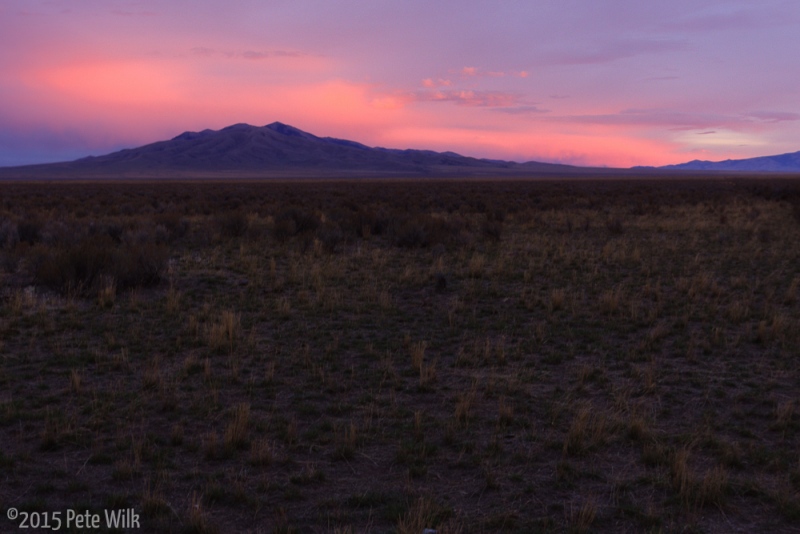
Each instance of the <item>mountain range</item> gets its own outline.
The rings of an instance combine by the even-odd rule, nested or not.
[[[185,132],[171,139],[99,156],[92,156],[69,162],[0,168],[0,178],[193,177],[284,177],[389,176],[519,176],[622,174],[659,174],[666,171],[728,171],[800,173],[800,152],[789,154],[719,162],[699,161],[661,167],[637,167],[630,169],[591,168],[531,161],[523,163],[469,157],[450,152],[372,147],[353,141],[328,137],[319,137],[277,121],[262,127],[239,123],[216,131],[208,129],[198,132]]]
[[[710,171],[731,171],[754,172],[772,172],[795,173],[800,172],[800,151],[792,153],[744,159],[714,162],[701,160],[695,160],[685,163],[660,167],[660,169],[669,170]]]
[[[391,176],[503,174],[560,173],[575,171],[578,167],[535,162],[520,163],[467,157],[451,152],[437,152],[425,150],[374,148],[354,141],[317,136],[279,122],[260,127],[237,124],[218,130],[207,129],[199,132],[185,132],[169,140],[95,157],[88,157],[70,162],[7,168],[0,175],[60,176],[157,176],[167,174],[179,176],[214,176],[235,174],[241,176]]]

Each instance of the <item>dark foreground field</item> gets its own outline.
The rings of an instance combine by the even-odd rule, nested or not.
[[[5,514],[9,508],[32,512],[135,509],[145,532],[422,532],[425,527],[451,532],[790,532],[800,521],[800,180],[685,180],[681,181],[202,183],[0,183],[0,532],[18,531]]]

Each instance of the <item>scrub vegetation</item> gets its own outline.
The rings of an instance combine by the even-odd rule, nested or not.
[[[0,200],[0,508],[40,511],[135,508],[147,532],[423,532],[667,532],[792,531],[800,519],[800,183],[796,179],[690,178],[657,180],[178,182],[1,183]]]

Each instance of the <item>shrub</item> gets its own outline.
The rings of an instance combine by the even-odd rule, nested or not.
[[[407,219],[396,226],[392,231],[392,240],[393,244],[399,247],[412,248],[424,247],[429,245],[429,237],[424,222],[418,219]]]
[[[622,219],[618,216],[613,216],[608,219],[606,225],[609,232],[613,235],[619,235],[623,233],[624,229]]]
[[[60,220],[47,220],[43,226],[40,236],[41,243],[50,245],[59,244],[74,243],[80,240],[81,236],[85,236],[85,228],[78,228],[73,224],[69,225],[65,222]]]
[[[3,218],[5,219],[0,220],[0,249],[13,249],[19,241],[18,227],[12,220]]]
[[[492,241],[499,242],[502,235],[503,225],[502,221],[498,220],[494,220],[488,219],[484,224],[482,228],[483,234],[485,237]]]
[[[102,280],[112,279],[120,289],[155,285],[159,282],[167,259],[167,251],[165,247],[153,244],[139,244],[123,246],[116,246],[110,237],[102,235],[92,239],[85,239],[73,245],[65,245],[49,248],[39,248],[34,254],[32,260],[34,278],[38,284],[64,292],[75,291],[80,294],[92,293],[97,291]]]
[[[144,287],[153,286],[159,283],[168,258],[168,251],[164,246],[153,244],[141,244],[117,249],[112,257],[111,274],[117,281],[119,287],[125,289],[136,287]]]
[[[336,251],[337,247],[344,242],[345,237],[339,226],[335,224],[326,223],[322,225],[317,229],[316,236],[327,251],[332,253]]]
[[[42,227],[42,222],[34,218],[30,218],[18,222],[17,225],[19,241],[28,243],[32,245],[38,242],[40,239]]]
[[[306,210],[298,209],[290,209],[289,214],[295,222],[298,233],[311,232],[316,230],[320,226],[321,222],[320,218],[316,214]]]
[[[800,224],[800,196],[792,198],[791,202],[792,208],[792,213],[795,220]]]
[[[123,235],[125,230],[121,222],[114,220],[107,220],[109,221],[95,222],[91,222],[86,228],[87,234],[92,237],[104,236],[108,236],[117,244],[122,242]]]
[[[19,265],[22,254],[19,247],[12,251],[5,251],[0,246],[0,266],[5,273],[15,273]]]
[[[85,240],[73,246],[68,245],[47,249],[39,249],[35,260],[34,275],[36,282],[42,285],[65,292],[72,291],[82,292],[87,290],[97,283],[101,274],[108,271],[111,261],[111,249],[103,238],[94,240]]]
[[[188,219],[173,212],[157,214],[154,218],[154,222],[157,227],[163,227],[167,233],[167,241],[171,242],[185,237],[188,233],[190,224]]]
[[[297,233],[296,225],[293,219],[289,218],[281,218],[276,220],[273,229],[273,235],[277,240],[282,242],[293,236]]]
[[[296,208],[290,208],[279,214],[275,219],[275,225],[273,231],[275,238],[282,241],[297,234],[315,231],[320,226],[321,222],[320,218],[315,214],[309,211]]]
[[[377,213],[373,211],[365,209],[361,209],[350,216],[349,225],[355,235],[364,238],[368,238],[372,235],[382,235],[390,228],[390,217],[384,212]]]
[[[249,226],[247,216],[242,210],[237,210],[217,215],[216,222],[223,237],[230,238],[236,238],[244,236]]]
[[[406,248],[419,248],[439,244],[445,244],[451,242],[459,233],[461,229],[457,223],[438,217],[425,214],[407,218],[395,224],[391,232],[391,240],[394,245]]]

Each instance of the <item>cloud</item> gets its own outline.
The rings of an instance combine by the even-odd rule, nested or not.
[[[448,79],[444,79],[440,78],[435,81],[431,78],[427,78],[422,81],[422,86],[428,88],[443,87],[441,86],[447,87],[452,86],[452,81]]]
[[[509,114],[516,115],[521,115],[538,114],[549,113],[550,110],[540,108],[534,105],[522,105],[520,106],[514,106],[498,108],[497,107],[496,111]]]
[[[310,55],[303,52],[294,50],[282,50],[284,49],[261,51],[250,50],[240,51],[220,50],[204,47],[195,47],[190,49],[190,53],[195,56],[207,58],[218,56],[235,59],[258,60],[262,60],[276,58],[298,58],[307,57]]]
[[[709,130],[711,131],[698,132],[697,135],[705,135],[716,134],[717,132],[713,130]]]
[[[529,113],[534,112],[535,106],[524,104],[521,95],[514,93],[499,91],[469,90],[445,90],[433,87],[433,83],[423,83],[429,80],[425,80],[422,84],[427,88],[423,90],[402,92],[379,95],[373,98],[371,102],[374,107],[392,109],[400,108],[412,103],[452,103],[459,106],[492,108],[499,109],[510,109],[509,113]]]
[[[668,81],[680,79],[680,77],[676,76],[656,76],[652,77],[648,77],[643,79],[643,81]]]
[[[158,13],[153,11],[137,11],[115,10],[110,11],[113,15],[125,17],[151,17],[158,16]]]
[[[456,72],[464,77],[474,77],[483,78],[487,77],[492,78],[499,78],[508,75],[520,77],[527,77],[528,73],[525,71],[510,71],[507,73],[503,71],[489,71],[478,68],[478,67],[471,66],[469,67],[464,67],[459,71],[450,71],[451,73]]]
[[[765,122],[772,123],[800,120],[800,114],[791,112],[760,111],[757,111],[746,114],[745,116],[754,118]]]
[[[548,65],[586,65],[607,63],[646,54],[657,54],[685,49],[687,45],[684,41],[675,39],[636,38],[614,40],[602,43],[587,43],[582,47],[569,50],[558,50],[547,53],[540,59],[541,63]]]
[[[763,129],[765,125],[779,122],[800,120],[800,114],[788,112],[756,112],[741,114],[731,114],[654,109],[626,109],[617,113],[605,114],[592,114],[548,116],[546,120],[586,124],[632,126],[642,126],[665,127],[673,131],[720,128],[742,131]]]
[[[426,91],[418,91],[406,94],[406,100],[410,102],[452,102],[458,105],[474,107],[510,107],[518,104],[520,100],[520,95],[497,91],[452,90],[443,91],[441,90],[430,90]]]
[[[663,23],[661,27],[669,31],[701,32],[756,29],[790,23],[791,21],[786,19],[786,13],[769,12],[768,6],[760,5],[756,8],[746,8],[732,7],[727,4],[723,3],[721,5],[693,14],[688,14],[676,20]]]
[[[297,51],[275,50],[265,52],[249,51],[242,52],[238,55],[244,59],[257,60],[278,57],[284,58],[289,57],[302,57],[307,54]]]
[[[178,101],[182,98],[181,82],[189,73],[177,66],[142,60],[130,61],[117,61],[86,61],[78,63],[64,64],[54,68],[44,68],[31,72],[23,79],[25,83],[36,87],[37,92],[48,95],[49,99],[61,100],[63,106],[67,100],[61,99],[75,99],[73,106],[80,104],[100,106],[125,104],[146,106]]]
[[[210,57],[217,54],[217,51],[213,49],[205,47],[195,47],[190,50],[190,53],[197,56],[206,57]]]

